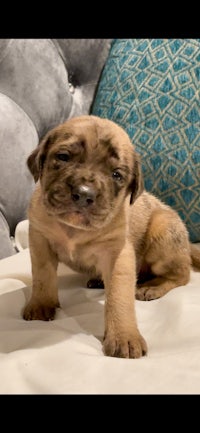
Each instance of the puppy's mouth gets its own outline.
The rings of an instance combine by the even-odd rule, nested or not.
[[[73,227],[77,228],[81,228],[87,230],[95,230],[104,226],[108,216],[108,210],[99,205],[95,202],[90,199],[84,203],[79,201],[78,196],[62,197],[57,197],[56,194],[52,194],[46,193],[43,198],[44,204],[49,215],[57,217],[61,222]]]
[[[58,214],[58,219],[62,222],[70,226],[77,228],[91,229],[94,227],[93,226],[90,215],[86,212],[77,210],[71,210],[73,209]]]

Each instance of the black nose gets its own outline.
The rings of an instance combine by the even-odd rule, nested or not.
[[[90,205],[95,201],[96,195],[96,194],[93,188],[89,186],[85,185],[82,185],[72,188],[71,196],[73,201],[77,203],[78,206],[82,207],[86,207]]]

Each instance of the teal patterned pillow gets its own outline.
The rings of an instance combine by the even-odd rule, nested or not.
[[[129,135],[137,150],[142,155],[142,165],[146,189],[155,194],[176,210],[185,222],[189,231],[191,241],[195,242],[200,241],[200,86],[200,39],[117,39],[112,42],[111,50],[103,71],[92,109],[93,114],[111,119],[123,127]]]

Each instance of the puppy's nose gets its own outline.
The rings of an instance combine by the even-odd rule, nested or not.
[[[71,196],[73,201],[77,203],[78,206],[82,207],[86,207],[90,205],[95,201],[96,195],[95,191],[94,190],[91,186],[83,185],[79,185],[79,186],[72,188]]]

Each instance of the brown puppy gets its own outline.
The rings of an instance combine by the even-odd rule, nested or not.
[[[135,294],[138,299],[150,300],[161,296],[173,288],[187,283],[190,275],[191,253],[187,232],[184,225],[176,213],[153,196],[143,191],[139,158],[125,131],[116,124],[111,121],[93,116],[82,116],[70,120],[48,132],[36,150],[28,158],[28,167],[38,182],[30,204],[29,213],[30,226],[29,233],[30,252],[32,264],[33,286],[32,297],[24,311],[24,320],[52,320],[59,305],[56,272],[59,260],[78,271],[85,272],[93,279],[98,278],[104,280],[106,297],[105,308],[105,321],[104,354],[111,356],[137,358],[147,353],[147,346],[137,327],[134,301],[137,276],[141,283]],[[196,264],[200,266],[200,253],[195,249]]]

